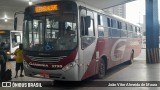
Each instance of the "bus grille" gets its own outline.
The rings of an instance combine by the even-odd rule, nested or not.
[[[32,61],[41,62],[47,62],[54,63],[58,62],[67,56],[54,57],[37,57],[29,56],[29,57]]]
[[[59,78],[63,75],[61,74],[52,74],[48,76],[50,76],[50,78]]]

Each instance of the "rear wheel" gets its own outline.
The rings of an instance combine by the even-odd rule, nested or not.
[[[106,65],[105,62],[102,58],[100,61],[98,75],[97,73],[97,78],[101,79],[104,78],[106,71],[106,67],[105,69]]]

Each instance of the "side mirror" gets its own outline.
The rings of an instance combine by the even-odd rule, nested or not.
[[[17,17],[15,17],[14,20],[14,30],[17,30]]]
[[[87,16],[83,19],[85,19],[85,22],[86,28],[89,28],[91,24],[91,17],[89,16]]]

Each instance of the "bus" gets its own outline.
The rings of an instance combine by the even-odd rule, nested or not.
[[[20,43],[22,43],[22,31],[7,30],[0,30],[0,42],[4,42],[6,44],[4,49],[6,52],[8,59],[10,60],[14,59],[14,54],[13,56],[14,51],[18,48]]]
[[[141,35],[141,28],[139,25],[131,23],[124,19],[114,15],[105,13],[104,11],[94,8],[86,4],[76,1],[60,0],[62,1],[54,1],[46,2],[30,6],[25,9],[24,14],[23,40],[24,60],[24,71],[26,76],[33,77],[40,77],[40,76],[48,78],[55,80],[70,81],[80,81],[96,75],[99,78],[103,78],[107,72],[105,71],[111,68],[122,63],[127,62],[132,63],[134,57],[136,57],[140,54],[141,50],[141,42],[142,44]],[[69,26],[71,30],[66,30]]]

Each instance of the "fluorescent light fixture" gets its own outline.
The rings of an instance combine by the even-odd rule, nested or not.
[[[4,18],[7,18],[7,15],[5,14]]]
[[[9,19],[5,18],[4,21],[7,22],[8,20]]]
[[[8,20],[6,13],[4,16],[4,21],[7,22]]]
[[[29,5],[33,5],[32,4],[31,0],[29,0]]]

